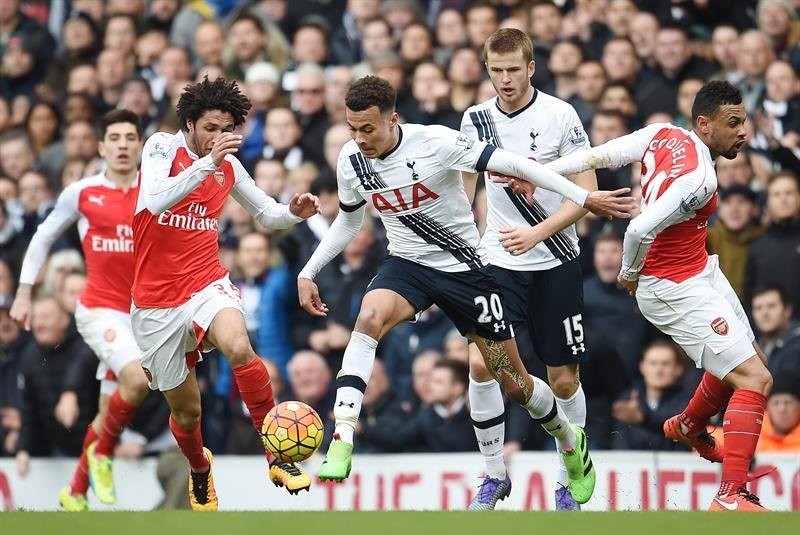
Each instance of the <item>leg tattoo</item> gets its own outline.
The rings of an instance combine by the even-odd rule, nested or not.
[[[505,343],[486,339],[485,341],[486,353],[485,357],[489,372],[504,387],[510,383],[517,387],[522,394],[524,400],[528,400],[532,393],[532,388],[525,379],[527,379],[515,369],[505,349]]]

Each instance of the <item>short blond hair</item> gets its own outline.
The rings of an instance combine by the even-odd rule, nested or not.
[[[526,64],[533,60],[533,46],[530,37],[525,33],[517,29],[511,28],[503,28],[494,32],[487,40],[484,46],[483,57],[484,61],[488,61],[488,53],[492,52],[500,54],[511,53],[521,51]]]

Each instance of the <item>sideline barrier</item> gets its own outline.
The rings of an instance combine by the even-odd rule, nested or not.
[[[356,455],[352,475],[343,485],[315,482],[310,492],[292,496],[267,481],[267,468],[263,456],[245,457],[214,456],[215,481],[221,510],[424,510],[464,509],[477,490],[483,467],[480,454],[453,454]],[[597,485],[593,498],[584,506],[585,510],[680,510],[707,509],[718,487],[721,465],[710,463],[690,453],[608,452],[592,453],[597,473]],[[74,459],[32,459],[30,472],[24,480],[17,475],[13,459],[0,459],[0,508],[7,510],[22,508],[34,510],[58,510],[58,492],[69,480],[76,464]],[[513,484],[512,496],[498,504],[498,509],[533,510],[553,509],[553,484],[558,466],[554,452],[522,452],[515,455],[510,468]],[[757,467],[774,466],[776,470],[751,484],[751,491],[758,495],[766,506],[775,510],[800,510],[800,453],[762,455],[757,458]],[[162,496],[155,474],[155,459],[138,461],[115,461],[118,503],[112,507],[101,505],[90,495],[91,510],[150,510],[158,504]],[[304,464],[304,468],[314,474],[322,458],[318,455]]]

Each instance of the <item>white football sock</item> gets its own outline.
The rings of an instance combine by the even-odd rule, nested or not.
[[[586,407],[586,400],[584,392],[580,383],[577,390],[571,397],[565,399],[555,396],[555,399],[559,407],[567,417],[571,423],[580,427],[585,427],[587,410]],[[566,487],[568,484],[568,477],[563,457],[559,455],[559,464],[560,468],[557,480],[557,485]]]
[[[363,398],[363,394],[372,372],[378,342],[364,333],[352,332],[350,341],[345,350],[341,369],[337,375],[337,393],[334,407],[335,427],[334,433],[340,440],[352,444],[354,432],[359,416]]]
[[[499,383],[494,379],[484,382],[478,382],[470,375],[468,392],[473,425],[478,443],[479,449],[484,458],[488,475],[493,478],[504,480],[506,476],[506,469],[503,456],[505,425],[505,413],[502,393]]]
[[[542,426],[545,431],[556,439],[559,450],[564,451],[570,450],[575,447],[576,437],[569,421],[555,401],[555,397],[548,384],[536,377],[531,376],[534,386],[531,397],[524,406],[534,420]]]

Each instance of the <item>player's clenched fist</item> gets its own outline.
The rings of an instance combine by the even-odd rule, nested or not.
[[[220,135],[215,142],[210,153],[213,163],[218,167],[221,165],[225,157],[229,154],[233,154],[237,152],[243,141],[243,136],[227,132]]]
[[[319,293],[318,286],[312,280],[302,277],[298,279],[298,293],[300,306],[306,311],[313,316],[320,317],[326,316],[328,312],[328,308],[326,304],[322,302]]]
[[[319,213],[319,199],[315,196],[309,193],[301,194],[294,194],[289,203],[289,209],[292,214],[305,219],[315,214]]]

